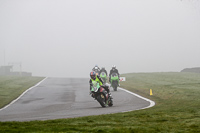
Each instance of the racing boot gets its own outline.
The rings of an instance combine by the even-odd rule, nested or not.
[[[95,101],[97,99],[95,98],[93,93],[90,91],[89,95],[91,95],[92,99],[93,97]]]

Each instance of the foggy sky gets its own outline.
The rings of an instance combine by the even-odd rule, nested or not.
[[[191,67],[200,67],[199,59],[200,55],[200,5],[198,0],[144,0],[103,0],[99,1],[93,0],[0,0],[0,65],[6,65],[13,62],[22,62],[22,71],[32,72],[34,76],[67,77],[89,77],[89,73],[96,63],[101,67],[103,66],[109,71],[112,65],[116,65],[120,73],[141,72],[157,72],[180,71],[184,68]],[[19,71],[19,67],[16,65],[14,70]]]

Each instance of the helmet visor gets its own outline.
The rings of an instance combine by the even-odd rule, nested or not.
[[[94,79],[96,78],[96,75],[91,75],[91,78]]]

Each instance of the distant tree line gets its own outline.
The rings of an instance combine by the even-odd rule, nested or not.
[[[180,71],[183,72],[189,72],[196,73],[200,73],[200,67],[196,67],[192,68],[186,68]]]

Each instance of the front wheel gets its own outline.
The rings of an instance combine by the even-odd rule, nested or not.
[[[116,82],[117,81],[113,82],[113,86],[112,84],[114,91],[117,91],[118,83]]]
[[[106,107],[105,98],[106,97],[102,94],[101,94],[97,96],[97,100],[100,104],[102,107]]]
[[[113,106],[113,101],[110,99],[108,103],[108,106],[111,106],[109,107]]]

